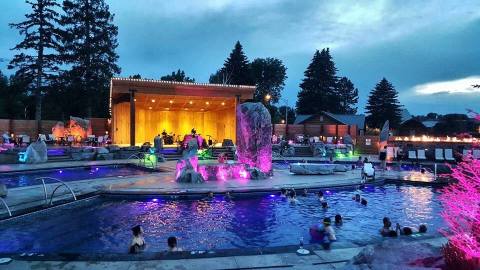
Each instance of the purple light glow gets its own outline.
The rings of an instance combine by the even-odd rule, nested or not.
[[[59,173],[63,173],[62,169],[61,171],[60,169]]]
[[[154,202],[158,202],[158,200],[159,199],[155,198],[151,200]]]
[[[272,194],[268,196],[272,197],[271,198],[277,197],[273,194]]]

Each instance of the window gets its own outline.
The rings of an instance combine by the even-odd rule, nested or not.
[[[365,141],[365,145],[370,146],[371,146],[371,139],[370,138],[366,138]]]

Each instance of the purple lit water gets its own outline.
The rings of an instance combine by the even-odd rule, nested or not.
[[[40,177],[50,177],[59,179],[66,182],[90,179],[124,176],[149,174],[149,171],[138,167],[123,165],[110,165],[106,166],[99,166],[77,167],[42,170],[36,170],[12,173],[0,173],[0,183],[4,184],[9,188],[22,187],[41,184],[41,180],[34,180]],[[47,179],[45,183],[54,182]]]
[[[249,198],[236,198],[227,203],[220,195],[213,201],[191,200],[167,200],[159,198],[142,201],[132,200],[115,200],[98,198],[0,222],[0,253],[36,252],[95,253],[123,253],[127,251],[131,235],[130,228],[138,224],[143,226],[149,252],[166,250],[166,239],[170,236],[178,237],[180,246],[187,250],[198,250],[267,247],[297,245],[300,237],[304,237],[306,243],[310,240],[308,228],[327,216],[332,217],[339,212],[346,219],[342,227],[334,227],[337,233],[338,242],[334,246],[343,243],[365,244],[381,239],[378,233],[384,216],[389,216],[394,224],[398,222],[403,226],[412,226],[416,232],[419,224],[428,224],[428,235],[436,235],[439,228],[443,228],[444,224],[439,214],[441,210],[437,192],[427,187],[420,187],[387,185],[383,187],[367,186],[360,194],[368,200],[368,206],[363,206],[351,199],[356,191],[325,191],[325,197],[331,207],[326,211],[321,209],[318,199],[312,194],[306,197],[299,197],[298,204],[293,204],[273,194]]]

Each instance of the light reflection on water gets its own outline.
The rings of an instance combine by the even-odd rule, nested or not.
[[[403,226],[412,226],[416,229],[421,222],[427,224],[430,233],[434,234],[437,229],[444,226],[439,214],[441,207],[435,191],[427,187],[419,187],[387,185],[383,187],[367,186],[360,194],[369,202],[366,207],[352,200],[356,191],[333,191],[324,195],[330,206],[326,211],[322,209],[316,196],[299,197],[299,203],[292,204],[278,196],[273,197],[267,196],[224,201],[220,195],[213,200],[171,201],[162,199],[145,201],[111,200],[96,199],[80,205],[73,205],[0,223],[0,252],[106,252],[126,252],[131,236],[130,228],[138,224],[143,226],[149,251],[166,250],[166,239],[170,236],[178,237],[180,246],[188,250],[258,247],[292,245],[297,245],[299,237],[303,237],[307,243],[310,238],[308,228],[327,216],[332,217],[339,212],[346,219],[342,227],[336,228],[338,241],[360,244],[379,239],[378,233],[384,216],[389,216],[394,224],[398,222]]]

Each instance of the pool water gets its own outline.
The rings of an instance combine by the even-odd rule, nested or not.
[[[302,237],[307,244],[310,240],[309,227],[326,217],[331,217],[340,212],[346,219],[342,227],[334,227],[339,242],[359,244],[366,244],[380,239],[378,231],[381,227],[383,216],[389,216],[394,224],[398,222],[403,226],[412,226],[416,232],[419,224],[427,224],[430,236],[445,226],[439,214],[441,210],[436,191],[427,187],[420,187],[387,185],[382,187],[368,186],[359,193],[368,200],[368,206],[363,206],[351,199],[357,191],[325,191],[325,196],[331,208],[322,211],[318,199],[312,194],[306,197],[299,197],[298,204],[293,204],[273,194],[258,197],[236,198],[227,202],[220,196],[211,201],[199,200],[166,200],[161,198],[144,200],[128,200],[97,198],[44,211],[0,222],[0,253],[36,252],[43,253],[126,253],[131,237],[130,227],[140,224],[144,229],[149,252],[166,250],[166,239],[170,236],[177,236],[180,246],[186,250],[199,250],[268,247],[297,245]]]
[[[97,166],[75,167],[56,169],[38,170],[10,173],[0,173],[0,183],[4,184],[9,188],[22,187],[41,184],[41,180],[35,180],[40,177],[50,177],[59,179],[65,182],[100,178],[125,176],[150,174],[152,172],[143,168],[129,165],[105,165],[103,166]],[[46,179],[45,182],[49,183],[54,181]]]

